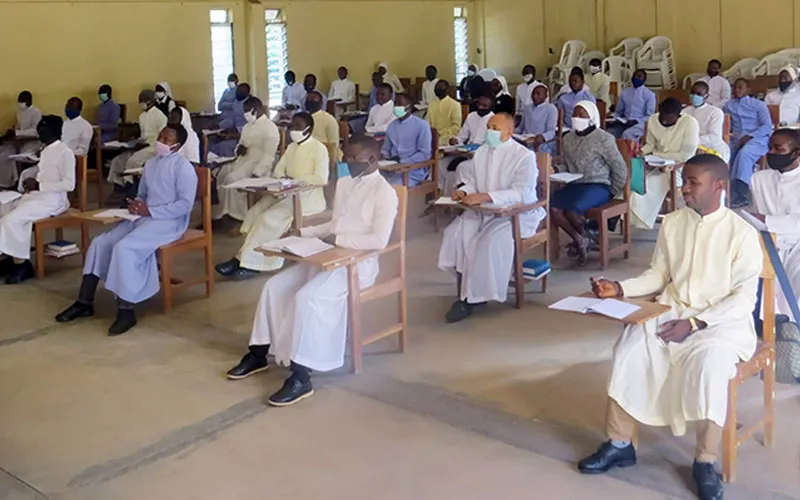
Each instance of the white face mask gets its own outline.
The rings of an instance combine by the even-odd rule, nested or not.
[[[28,106],[26,103],[22,102],[18,102],[19,109],[24,110],[25,110],[29,107]]]
[[[595,74],[599,73],[601,69],[600,66],[589,66],[589,71],[591,74]]]
[[[303,142],[308,136],[308,128],[301,131],[293,130],[290,131],[290,135],[292,142],[297,143]]]
[[[523,77],[524,82],[528,83],[533,80],[533,75],[531,74],[524,74]]]
[[[477,73],[476,72],[472,70],[468,70],[467,73],[468,76],[473,76]]]
[[[166,92],[158,91],[159,92],[155,92],[156,97],[160,100],[163,100],[166,96]]]
[[[146,111],[148,108],[148,104],[146,103],[141,103],[139,104],[141,109]]]
[[[258,118],[256,114],[252,112],[244,113],[244,117],[247,123],[255,123],[257,119]]]
[[[572,128],[578,132],[584,131],[590,127],[591,123],[590,119],[586,118],[572,117]]]
[[[237,87],[237,83],[235,82],[228,82],[228,87],[231,89],[236,89]]]

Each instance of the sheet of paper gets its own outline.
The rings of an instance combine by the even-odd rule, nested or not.
[[[566,183],[570,183],[583,177],[582,174],[564,172],[560,173],[550,174],[551,181]]]
[[[223,129],[215,129],[211,130],[207,129],[203,129],[205,130],[202,130],[203,135],[207,136],[219,133],[223,131]]]
[[[334,246],[326,243],[318,238],[308,238],[293,236],[266,243],[261,247],[265,249],[287,252],[305,258],[325,251],[334,248]]]
[[[15,130],[15,135],[17,138],[21,138],[30,139],[38,138],[38,134],[36,130],[34,129],[26,129],[22,130]]]
[[[269,177],[254,177],[248,178],[240,179],[222,187],[229,189],[267,188],[269,186],[274,186],[283,185],[286,181],[293,182],[288,180]]]
[[[436,205],[459,205],[459,203],[451,198],[452,197],[443,196],[439,198],[433,203]]]
[[[97,213],[93,216],[96,218],[105,219],[121,219],[133,221],[137,220],[142,216],[130,214],[127,209],[110,209]]]
[[[124,176],[140,175],[143,173],[144,167],[136,167],[138,168],[127,169],[129,170],[124,170],[122,174]]]
[[[769,231],[766,225],[750,213],[743,209],[738,209],[734,211],[741,217],[753,226],[760,231]]]
[[[439,146],[439,150],[445,152],[453,151],[463,147],[462,145],[458,144],[456,145],[451,145]]]
[[[590,306],[589,311],[616,319],[623,319],[641,309],[640,306],[613,299],[604,299],[597,304]]]
[[[16,161],[21,161],[38,162],[39,158],[35,155],[30,153],[23,153],[19,154],[15,154],[9,155],[9,159]]]
[[[0,204],[6,204],[11,202],[21,197],[23,195],[16,191],[0,191]]]
[[[207,158],[208,163],[215,163],[219,164],[231,162],[236,160],[236,157],[223,157],[216,154],[212,152],[209,152]]]
[[[594,306],[599,304],[604,300],[596,298],[570,296],[565,298],[564,298],[549,306],[550,309],[565,311],[582,313],[584,314],[590,310]]]
[[[523,141],[523,142],[536,136],[536,134],[513,134],[513,138]]]
[[[393,165],[396,165],[398,162],[391,160],[382,160],[378,162],[380,168],[381,167],[385,167]]]
[[[675,165],[676,162],[674,160],[666,159],[656,155],[645,155],[644,159],[646,163],[652,166],[668,166]]]

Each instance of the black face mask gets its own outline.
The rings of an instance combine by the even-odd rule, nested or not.
[[[659,118],[659,122],[663,127],[668,128],[670,128],[676,125],[677,123],[677,121],[671,124],[667,124],[663,123]]]
[[[306,110],[311,113],[314,113],[320,110],[322,106],[322,102],[311,101],[307,101],[306,104]]]
[[[490,113],[492,111],[489,109],[477,109],[476,112],[480,117],[484,117]]]
[[[785,92],[790,88],[793,82],[789,81],[788,82],[780,81],[779,83],[779,87],[780,91]]]
[[[246,93],[240,92],[237,91],[235,97],[237,101],[243,101],[248,98],[248,95]]]
[[[767,153],[767,162],[769,167],[774,170],[782,171],[789,167],[796,160],[795,151],[787,154],[781,154]]]
[[[370,168],[370,163],[365,161],[348,161],[348,167],[350,174],[352,178],[356,178],[360,176],[367,170]]]
[[[435,95],[440,99],[442,99],[447,96],[447,90],[442,88],[436,88],[434,91]]]
[[[45,144],[49,144],[59,139],[51,130],[49,127],[41,126],[37,126],[37,132],[39,136],[40,141]]]

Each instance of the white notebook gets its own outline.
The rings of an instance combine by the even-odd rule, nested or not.
[[[666,159],[656,155],[647,155],[643,158],[648,165],[660,167],[661,166],[669,166],[677,164],[674,160]]]
[[[138,220],[141,216],[132,214],[126,209],[109,209],[104,211],[96,213],[94,216],[95,218],[108,219],[115,219],[115,218],[127,220],[132,221]]]
[[[436,205],[459,205],[459,203],[451,198],[452,197],[443,196],[439,198],[433,203]]]
[[[574,173],[563,172],[559,173],[551,174],[550,178],[552,181],[564,183],[570,183],[574,181],[582,178],[583,176],[582,174]]]
[[[15,154],[9,155],[9,159],[16,161],[38,162],[39,158],[35,154],[29,153],[21,153],[19,154]]]
[[[380,168],[381,167],[385,167],[389,166],[396,165],[398,162],[391,160],[380,160],[378,163]]]
[[[6,190],[8,191],[0,191],[0,204],[6,204],[11,202],[21,197],[23,195],[16,191]]]
[[[330,249],[334,248],[334,246],[324,242],[318,238],[310,238],[294,236],[290,236],[285,238],[266,243],[260,247],[266,250],[270,250],[289,253],[303,258],[318,254]]]
[[[289,179],[280,179],[269,177],[254,177],[250,178],[246,178],[238,180],[224,186],[224,188],[233,189],[249,189],[267,188],[272,186],[277,187],[289,187],[298,183],[296,181]]]
[[[576,312],[584,314],[590,313],[594,313],[620,320],[625,318],[640,309],[640,306],[613,299],[604,299],[594,298],[569,296],[549,306],[550,309],[572,312]]]

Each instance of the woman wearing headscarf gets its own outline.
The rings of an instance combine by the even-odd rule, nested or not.
[[[506,79],[502,75],[498,75],[493,79],[491,81],[491,90],[495,100],[493,111],[495,114],[502,113],[506,113],[513,116],[515,112],[515,101],[508,89],[508,85]]]
[[[181,124],[187,132],[187,139],[183,146],[179,149],[178,153],[192,163],[196,164],[200,164],[200,143],[198,135],[194,130],[192,124],[191,116],[189,112],[186,108],[178,106],[171,111],[168,117],[168,124],[174,125]]]
[[[156,102],[155,107],[162,111],[167,118],[169,116],[169,112],[176,107],[176,104],[173,97],[170,85],[166,82],[160,82],[155,86]]]
[[[378,66],[378,73],[382,74],[383,82],[391,85],[395,93],[400,93],[404,92],[404,88],[400,80],[396,74],[389,72],[388,67],[388,63],[384,62],[380,62]]]
[[[572,133],[564,136],[563,143],[562,164],[556,167],[557,171],[578,174],[583,176],[552,193],[550,203],[551,216],[554,223],[571,237],[573,241],[569,246],[573,255],[577,255],[579,265],[584,265],[588,254],[589,239],[584,235],[585,214],[589,210],[603,205],[624,189],[627,178],[627,166],[616,144],[616,138],[600,128],[600,115],[595,103],[587,100],[576,103],[572,117]]]
[[[461,81],[459,85],[459,94],[461,101],[467,102],[471,102],[477,96],[473,96],[471,89],[471,82],[476,78],[477,74],[478,68],[476,64],[470,64],[468,67],[467,74]]]

